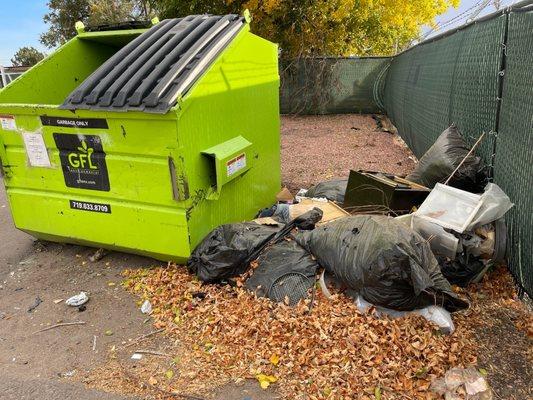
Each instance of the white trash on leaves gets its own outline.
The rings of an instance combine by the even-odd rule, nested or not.
[[[152,312],[152,306],[149,300],[145,300],[141,306],[141,308],[140,309],[143,314],[151,314]]]

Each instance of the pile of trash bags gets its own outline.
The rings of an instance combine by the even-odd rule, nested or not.
[[[214,230],[195,250],[188,263],[189,270],[197,275],[199,279],[207,283],[222,282],[245,272],[249,267],[250,262],[257,259],[258,265],[246,283],[246,287],[260,296],[273,297],[272,289],[275,282],[285,274],[298,275],[307,279],[300,279],[302,288],[313,286],[319,265],[335,276],[347,287],[356,291],[366,300],[374,304],[397,310],[412,310],[436,304],[451,312],[467,308],[469,303],[458,298],[441,272],[438,264],[428,244],[421,236],[393,218],[385,216],[347,216],[314,229],[322,214],[315,208],[289,224],[276,227],[247,223],[224,225]],[[299,293],[305,298],[306,292],[302,289]],[[287,296],[291,297],[294,292],[287,290]]]
[[[513,205],[505,193],[495,184],[487,182],[486,169],[481,159],[471,152],[457,128],[451,125],[438,139],[423,157],[415,170],[407,179],[433,189],[413,213],[397,217],[385,215],[350,215],[338,205],[343,203],[348,180],[339,180],[324,182],[300,192],[294,198],[286,188],[279,194],[277,204],[261,211],[255,221],[223,225],[212,231],[195,249],[187,264],[190,271],[205,283],[231,283],[233,278],[244,275],[246,288],[259,296],[293,306],[317,288],[317,275],[322,268],[321,288],[327,298],[327,287],[323,282],[325,273],[348,295],[353,297],[361,312],[373,307],[380,313],[395,317],[414,312],[437,323],[448,334],[454,330],[450,314],[470,306],[452,290],[451,284],[465,286],[480,279],[494,262],[504,260],[506,232],[503,216]],[[441,184],[448,179],[449,185]]]

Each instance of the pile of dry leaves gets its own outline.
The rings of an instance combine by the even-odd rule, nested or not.
[[[421,317],[413,316],[393,320],[360,313],[351,299],[339,294],[329,301],[317,291],[313,308],[309,313],[309,300],[293,308],[255,297],[242,288],[242,282],[238,282],[238,287],[202,285],[181,266],[170,265],[164,268],[125,271],[125,285],[127,289],[151,301],[156,328],[164,328],[169,336],[176,339],[174,348],[168,350],[174,356],[169,368],[145,368],[144,378],[150,385],[167,392],[205,395],[217,386],[254,377],[264,388],[273,382],[282,398],[336,399],[347,398],[390,399],[436,398],[429,388],[432,379],[441,376],[451,367],[476,365],[476,344],[473,331],[483,318],[483,311],[477,295],[484,301],[511,302],[516,296],[506,273],[495,274],[477,287],[472,307],[468,311],[454,315],[456,330],[451,336],[442,335],[437,328]],[[99,386],[105,388],[105,384],[99,379]]]

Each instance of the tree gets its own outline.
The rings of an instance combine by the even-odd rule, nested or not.
[[[12,66],[33,66],[44,58],[46,55],[35,48],[30,46],[31,47],[22,47],[16,52],[11,60]]]
[[[151,5],[151,1],[145,0],[89,0],[89,16],[88,23],[92,25],[108,23],[114,23],[132,20],[148,20],[155,16],[155,14]]]
[[[47,4],[50,11],[43,18],[45,22],[49,25],[49,30],[40,36],[40,42],[50,48],[64,43],[76,35],[75,24],[78,20],[90,25],[121,22],[129,20],[148,19],[155,15],[152,5],[153,0],[49,0]]]
[[[460,0],[414,0],[408,1],[386,0],[200,0],[155,0],[156,5],[160,8],[162,18],[202,13],[224,14],[229,13],[239,13],[248,8],[253,15],[252,31],[272,41],[279,43],[285,57],[313,56],[386,55],[394,54],[397,50],[405,47],[420,36],[422,26],[427,24],[432,25],[436,16],[444,12],[450,6],[457,7]]]
[[[89,16],[89,0],[49,0],[47,4],[49,11],[43,18],[44,22],[49,24],[49,30],[40,36],[41,43],[50,48],[60,45],[64,43],[76,35],[75,24],[78,21],[86,21]]]

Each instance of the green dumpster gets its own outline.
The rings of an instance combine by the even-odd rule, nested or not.
[[[217,225],[251,219],[259,209],[271,205],[280,186],[278,75],[277,46],[251,33],[248,17],[198,15],[161,21],[148,29],[92,31],[80,29],[75,37],[0,92],[0,156],[2,173],[15,225],[20,229],[40,239],[127,251],[165,260],[184,261],[203,237]]]

